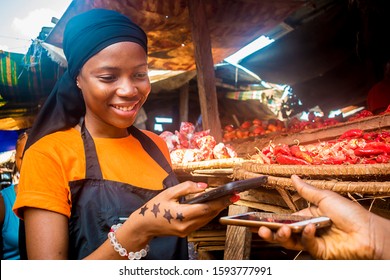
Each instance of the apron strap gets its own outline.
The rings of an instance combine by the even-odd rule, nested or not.
[[[86,163],[86,179],[103,179],[103,178],[96,151],[96,148],[92,137],[89,132],[85,126],[84,118],[82,117],[79,124],[80,124],[81,128],[81,135],[83,140],[84,146],[85,155]]]
[[[179,183],[178,179],[173,171],[171,166],[161,151],[153,140],[144,133],[134,126],[128,127],[128,132],[136,138],[140,143],[146,152],[168,173],[168,176],[165,178],[163,183],[165,187],[173,186]],[[81,130],[81,135],[83,140],[85,153],[86,163],[86,179],[103,179],[103,178],[96,151],[96,148],[93,139],[88,130],[85,126],[84,118],[81,118],[80,122]]]
[[[140,130],[134,126],[132,126],[127,129],[141,144],[144,149],[156,162],[160,164],[160,165],[168,174],[164,181],[164,187],[170,187],[179,184],[179,182],[169,163],[166,158],[153,140]]]

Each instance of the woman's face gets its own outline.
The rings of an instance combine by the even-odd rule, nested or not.
[[[150,93],[151,87],[148,75],[147,58],[145,51],[140,45],[132,42],[120,42],[107,47],[91,58],[84,64],[77,78],[77,83],[82,92],[86,106],[86,114],[85,119],[86,125],[91,134],[96,137],[123,137],[127,135],[127,128],[133,124],[136,118],[138,112]]]

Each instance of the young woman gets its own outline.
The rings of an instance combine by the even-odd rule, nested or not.
[[[223,198],[204,204],[188,205],[180,204],[180,198],[188,194],[202,192],[207,185],[203,183],[186,182],[179,184],[171,168],[168,149],[164,141],[153,133],[139,130],[132,126],[151,89],[148,76],[147,53],[147,38],[143,30],[122,14],[111,10],[95,9],[71,18],[64,31],[63,47],[68,63],[67,70],[50,95],[33,126],[26,149],[21,174],[19,191],[14,210],[23,221],[21,231],[29,259],[188,259],[186,235],[206,224],[228,205],[237,200],[237,196]]]

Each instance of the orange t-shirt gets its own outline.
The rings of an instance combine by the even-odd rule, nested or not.
[[[73,128],[68,130],[55,132],[42,138],[31,146],[24,155],[17,198],[13,208],[18,217],[23,218],[23,207],[33,207],[53,211],[70,217],[71,209],[71,196],[68,182],[85,178],[86,166],[84,148],[80,132]],[[142,147],[139,141],[131,135],[125,138],[94,138],[97,153],[102,173],[104,179],[122,182],[146,189],[159,190],[163,188],[162,183],[168,174],[149,155]],[[165,141],[157,135],[148,131],[144,131],[157,145],[170,163],[169,152]]]

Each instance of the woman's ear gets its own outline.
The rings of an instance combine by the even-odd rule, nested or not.
[[[79,81],[77,76],[76,80],[76,84],[79,89],[81,89],[80,86]]]

